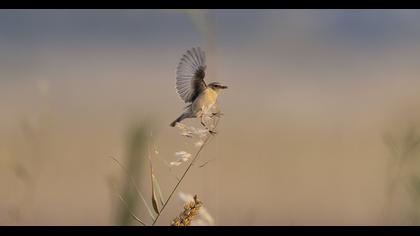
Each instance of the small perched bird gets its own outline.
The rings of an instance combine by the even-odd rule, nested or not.
[[[199,47],[188,50],[184,55],[183,55],[178,65],[176,73],[176,91],[183,101],[188,104],[185,108],[185,111],[174,121],[170,125],[173,127],[179,122],[186,118],[201,118],[201,124],[206,127],[203,121],[203,115],[209,111],[215,104],[217,100],[220,91],[228,87],[224,86],[217,82],[212,82],[207,85],[204,80],[206,67],[204,51]],[[215,116],[217,113],[213,113]]]

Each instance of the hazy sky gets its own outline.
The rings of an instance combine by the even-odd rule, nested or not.
[[[28,44],[41,46],[50,43],[62,43],[109,42],[130,43],[142,46],[152,44],[171,44],[196,40],[199,36],[195,30],[191,21],[183,11],[171,10],[0,10],[0,39],[3,44]],[[412,10],[212,10],[208,13],[213,16],[218,37],[220,41],[230,41],[237,42],[250,40],[256,35],[283,32],[279,37],[302,30],[308,30],[313,33],[322,33],[319,37],[332,37],[344,43],[352,43],[359,46],[375,45],[399,39],[418,38],[420,34],[418,22],[420,18],[420,11]],[[267,23],[273,24],[267,27]]]
[[[319,68],[319,63],[335,68],[334,63],[342,62],[348,64],[380,59],[387,53],[393,53],[401,48],[409,52],[417,49],[417,41],[420,37],[420,11],[412,10],[211,10],[206,13],[213,25],[212,36],[216,43],[218,50],[226,54],[233,53],[245,63],[257,63],[260,67],[276,61],[275,67],[282,66],[294,70],[293,66],[302,64],[309,66],[315,63],[314,67]],[[128,52],[143,53],[142,58],[152,57],[165,52],[177,55],[187,48],[197,45],[205,46],[197,24],[201,21],[194,20],[186,11],[176,10],[0,10],[0,67],[4,73],[14,67],[20,67],[37,69],[43,66],[43,62],[53,55],[68,57],[73,53],[83,52],[87,53],[93,50],[113,54],[113,50],[122,50],[128,48]],[[1,79],[7,81],[8,75]]]

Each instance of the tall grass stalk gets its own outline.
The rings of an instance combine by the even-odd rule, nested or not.
[[[163,211],[171,199],[173,195],[176,191],[191,168],[198,159],[199,157],[199,155],[204,148],[209,142],[213,136],[213,135],[208,134],[200,147],[195,154],[192,160],[174,187],[169,196],[163,205],[155,219],[152,224],[153,227],[157,222]],[[216,128],[219,120],[217,119],[215,122],[214,129]]]

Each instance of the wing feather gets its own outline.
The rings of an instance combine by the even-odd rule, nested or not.
[[[205,54],[203,50],[199,47],[188,50],[183,55],[177,67],[176,74],[176,89],[178,94],[184,102],[188,103],[193,102],[198,95],[207,87],[204,81],[206,65],[205,64]]]

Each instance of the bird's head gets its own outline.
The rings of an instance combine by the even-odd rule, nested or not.
[[[213,83],[209,83],[207,86],[213,90],[217,92],[218,92],[223,89],[227,89],[229,87],[220,84],[219,82],[211,82]]]

